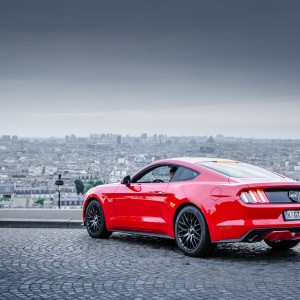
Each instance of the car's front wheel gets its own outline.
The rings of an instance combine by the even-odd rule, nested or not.
[[[88,205],[86,210],[85,219],[86,227],[88,232],[91,237],[96,238],[108,238],[112,233],[108,231],[107,232],[103,210],[100,204],[97,200],[92,200]]]
[[[264,240],[266,244],[274,249],[279,250],[286,250],[292,248],[296,246],[300,243],[300,240],[295,240],[277,241],[278,242],[274,241]]]
[[[196,257],[203,257],[209,255],[215,250],[216,244],[212,244],[210,239],[208,227],[204,218],[202,214],[196,207],[192,206],[185,206],[179,213],[176,219],[175,224],[175,230],[176,242],[180,250],[189,256]]]

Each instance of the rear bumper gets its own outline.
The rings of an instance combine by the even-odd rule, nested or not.
[[[249,231],[244,235],[240,238],[224,240],[214,241],[215,242],[220,242],[224,243],[229,242],[258,242],[266,239],[267,240],[273,241],[286,240],[296,240],[300,239],[300,226],[296,226],[298,227],[289,227],[267,228],[259,228],[253,229]]]
[[[218,222],[209,227],[213,230],[211,230],[211,238],[212,242],[247,242],[260,241],[265,239],[272,240],[287,240],[300,239],[299,233],[300,229],[300,220],[286,220],[284,215],[286,211],[299,211],[300,209],[299,203],[291,205],[279,204],[245,204],[238,200],[232,203],[228,208],[224,205],[225,213],[218,215]]]

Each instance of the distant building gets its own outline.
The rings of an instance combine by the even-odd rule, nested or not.
[[[2,140],[3,142],[7,142],[11,140],[11,139],[10,135],[2,135]]]
[[[11,199],[14,193],[14,185],[12,184],[1,184],[0,187],[0,198],[6,198]]]
[[[141,136],[141,140],[144,142],[148,141],[147,140],[147,133],[142,133]]]
[[[84,196],[80,196],[73,194],[75,195],[63,195],[61,196],[61,200],[60,202],[61,208],[78,208],[78,209],[82,207],[84,200]],[[58,199],[56,199],[54,203],[54,205],[58,204]]]
[[[75,135],[73,133],[70,137],[70,142],[72,143],[76,143],[77,139]]]
[[[121,135],[118,135],[117,138],[117,144],[120,145],[121,143]]]

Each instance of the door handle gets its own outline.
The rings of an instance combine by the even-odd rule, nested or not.
[[[157,194],[161,194],[162,195],[167,193],[160,191],[155,191],[152,193]]]

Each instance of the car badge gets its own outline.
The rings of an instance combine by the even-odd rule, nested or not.
[[[290,199],[294,202],[299,202],[299,198],[298,194],[294,191],[289,191],[288,194],[289,199]]]

